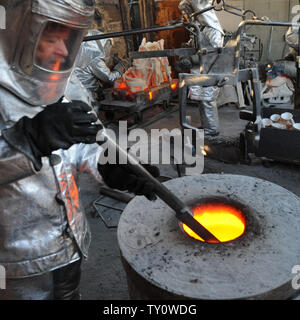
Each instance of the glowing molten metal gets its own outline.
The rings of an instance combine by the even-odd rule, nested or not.
[[[194,214],[194,218],[215,236],[221,242],[227,242],[235,239],[239,237],[244,233],[246,224],[244,216],[240,210],[230,205],[221,203],[205,203],[192,208]],[[191,237],[197,240],[205,241],[190,229],[190,228],[183,224],[182,227],[185,232]]]

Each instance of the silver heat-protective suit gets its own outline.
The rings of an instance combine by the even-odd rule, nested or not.
[[[189,98],[200,102],[199,105],[200,117],[202,124],[202,126],[207,134],[218,134],[219,127],[217,100],[220,90],[218,87],[211,87],[191,86],[189,89]],[[204,34],[203,47],[210,46],[214,48],[218,48],[223,47],[224,39],[224,32],[214,10],[209,11],[197,16],[197,21],[202,29],[202,33]],[[209,0],[182,0],[178,7],[180,11],[188,15],[204,9],[211,5]],[[201,66],[195,66],[189,71],[193,74],[200,74],[204,72],[200,70]]]
[[[77,184],[78,173],[87,172],[99,181],[103,181],[97,169],[97,162],[102,151],[98,144],[77,144],[66,150],[59,149],[50,156],[42,158],[42,167],[40,171],[35,170],[29,153],[25,155],[10,145],[0,135],[0,265],[5,266],[7,279],[20,279],[45,274],[79,260],[82,256],[87,257],[90,240],[90,232],[80,199]],[[0,3],[5,7],[7,16],[7,28],[0,31],[0,130],[10,127],[24,116],[32,118],[44,109],[45,105],[58,101],[63,95],[82,39],[93,18],[94,9],[88,0],[5,0]],[[55,65],[38,57],[37,47],[42,33],[49,23],[63,25],[66,30],[66,38],[68,57]],[[69,91],[69,98],[73,98]]]
[[[298,72],[296,64],[297,58],[298,55],[299,57],[299,27],[290,27],[287,32],[285,36],[285,40],[287,44],[290,48],[290,50],[286,57],[284,61],[279,61],[278,64],[284,67],[284,69],[283,73],[295,81],[297,80],[297,72]],[[299,109],[300,107],[300,90],[296,85],[295,89],[294,104],[295,109]]]
[[[116,70],[111,70],[107,65],[106,61],[109,57],[112,45],[112,39],[101,39],[103,40],[98,40],[83,42],[81,46],[77,57],[75,63],[75,68],[74,68],[76,75],[84,86],[89,92],[92,100],[94,102],[99,85],[98,80],[102,82],[111,84],[122,76],[120,72]],[[88,32],[87,36],[101,35],[104,32],[94,29]]]

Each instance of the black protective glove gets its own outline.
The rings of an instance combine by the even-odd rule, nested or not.
[[[113,69],[114,71],[118,71],[121,75],[121,76],[129,69],[130,65],[131,65],[130,60],[126,59],[122,59],[118,58],[118,62],[116,64]]]
[[[98,170],[107,186],[114,189],[118,189],[122,191],[128,190],[128,191],[137,195],[143,195],[147,197],[150,201],[156,200],[156,196],[154,192],[154,185],[143,177],[139,177],[131,170],[132,164],[123,165],[113,164],[108,164],[102,165],[98,164]],[[150,165],[142,165],[146,170],[156,178],[160,176],[160,172],[158,168],[154,166]]]
[[[95,114],[88,114],[93,108],[81,101],[74,101],[70,103],[56,103],[48,106],[33,118],[24,117],[19,120],[15,125],[8,129],[2,131],[3,138],[12,146],[31,158],[37,170],[41,169],[41,157],[50,155],[52,151],[60,149],[69,149],[73,144],[82,143],[92,144],[96,142],[96,138],[97,132],[103,127],[100,125],[95,125],[91,123],[98,121]]]
[[[188,58],[190,57],[184,57],[186,58],[182,58],[176,62],[175,67],[176,71],[181,73],[185,72],[190,69],[192,68],[192,63],[190,59]]]

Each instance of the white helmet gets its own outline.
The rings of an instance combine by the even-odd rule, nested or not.
[[[85,33],[92,21],[94,12],[94,0],[0,0],[6,11],[6,29],[0,31],[0,85],[6,88],[17,96],[33,106],[46,105],[56,102],[63,94],[75,60],[76,56]]]

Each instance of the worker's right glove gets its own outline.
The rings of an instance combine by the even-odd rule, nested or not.
[[[153,184],[146,179],[142,177],[136,175],[131,169],[133,165],[129,164],[119,165],[121,164],[108,164],[102,165],[98,164],[98,170],[107,186],[114,189],[118,189],[122,191],[128,190],[128,191],[137,195],[143,195],[147,197],[150,201],[156,200],[156,196],[154,192],[154,188]],[[142,165],[150,174],[156,178],[160,177],[160,171],[156,166],[148,165]]]
[[[122,59],[118,58],[118,61],[116,65],[114,66],[113,71],[117,71],[119,72],[121,76],[128,70],[131,65],[130,60],[126,59]]]
[[[2,131],[2,136],[10,145],[26,155],[32,160],[37,170],[41,169],[41,157],[50,155],[52,151],[60,149],[69,149],[73,144],[82,143],[92,144],[96,142],[96,136],[98,131],[102,129],[102,125],[98,125],[92,124],[98,120],[95,114],[89,113],[93,109],[82,101],[74,101],[70,103],[56,103],[48,106],[33,118],[23,117],[11,127]]]
[[[186,72],[192,68],[192,64],[189,58],[190,57],[185,57],[187,58],[183,58],[177,61],[175,65],[175,68],[177,72],[182,73]]]

